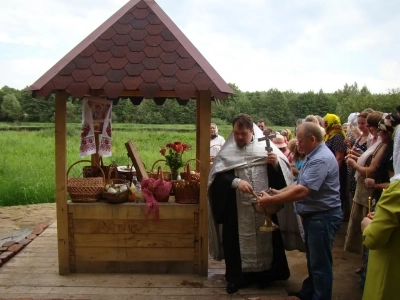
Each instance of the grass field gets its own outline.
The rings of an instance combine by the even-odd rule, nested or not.
[[[55,202],[55,157],[54,128],[47,128],[37,131],[15,131],[9,130],[1,131],[0,138],[1,151],[0,156],[0,206],[21,205],[39,203],[50,203]],[[163,158],[158,150],[170,142],[179,141],[189,144],[190,150],[184,153],[184,161],[195,158],[195,125],[151,125],[129,124],[113,124],[112,156],[104,159],[104,164],[108,165],[113,162],[119,165],[132,164],[127,155],[127,151],[124,144],[132,139],[138,148],[142,160],[146,167],[149,172],[154,162]],[[79,158],[80,124],[68,124],[67,137],[67,168],[80,159],[90,159],[90,155],[83,158]],[[231,125],[219,125],[219,134],[227,138],[231,131]],[[70,171],[70,177],[77,177],[81,171],[79,164]],[[50,127],[46,123],[44,127]],[[41,126],[36,124],[33,126]]]

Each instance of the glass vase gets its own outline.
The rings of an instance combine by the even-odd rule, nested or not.
[[[178,178],[179,173],[179,169],[177,169],[171,168],[171,179],[173,180],[177,180]]]

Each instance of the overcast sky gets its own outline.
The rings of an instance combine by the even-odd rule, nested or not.
[[[319,91],[331,92],[343,88],[344,84],[357,82],[360,88],[365,84],[372,93],[386,93],[389,89],[400,88],[400,0],[291,0],[156,0],[158,4],[177,25],[225,80],[230,83],[234,83],[243,91],[264,91],[274,88],[282,91],[291,90],[296,92]],[[0,88],[5,85],[19,89],[29,86],[95,29],[125,4],[128,0],[0,0],[0,23]]]

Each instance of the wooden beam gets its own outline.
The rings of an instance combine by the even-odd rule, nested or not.
[[[140,157],[139,152],[133,140],[129,140],[125,145],[127,149],[128,153],[128,157],[130,157],[135,168],[138,179],[141,183],[142,179],[149,179],[148,174]]]
[[[210,137],[211,109],[211,91],[197,91],[196,96],[196,108],[197,112],[196,119],[196,158],[201,162],[197,169],[200,170],[200,192],[199,215],[199,241],[198,245],[199,249],[199,256],[198,258],[199,262],[198,275],[207,276],[208,272],[208,213],[207,186],[208,176],[210,169],[210,151],[209,153]]]
[[[66,124],[66,113],[67,93],[64,91],[57,91],[55,97],[55,161],[56,195],[57,228],[58,244],[58,250],[59,272],[60,275],[70,274],[69,253],[68,223],[67,200],[67,196],[66,192],[67,188],[66,172],[67,170],[66,163],[67,159]]]

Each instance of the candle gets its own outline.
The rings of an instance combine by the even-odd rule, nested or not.
[[[371,197],[372,196],[368,197],[368,213],[371,213]]]

